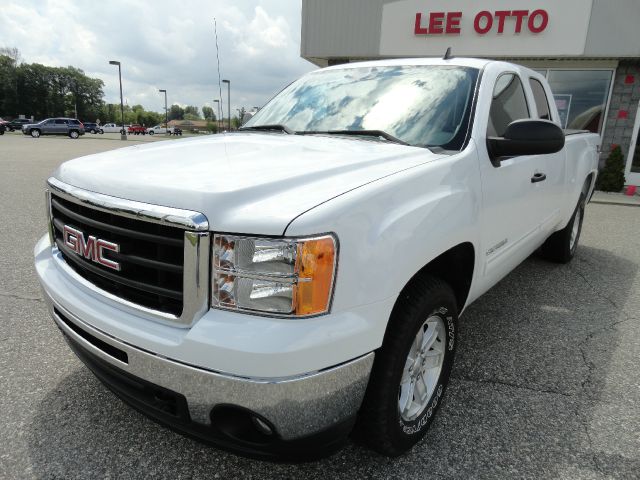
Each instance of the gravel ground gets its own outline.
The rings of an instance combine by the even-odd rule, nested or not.
[[[66,479],[71,478],[392,478],[640,478],[640,284],[639,267],[640,208],[593,204],[588,207],[578,255],[569,266],[557,266],[533,256],[468,309],[460,324],[460,340],[453,376],[445,401],[426,439],[409,453],[397,459],[383,458],[353,444],[325,460],[303,464],[276,464],[246,459],[203,445],[165,429],[124,405],[102,386],[73,355],[45,311],[32,264],[32,247],[45,229],[42,186],[49,173],[62,161],[89,153],[118,148],[123,144],[104,137],[86,136],[76,141],[65,138],[28,138],[11,133],[0,137],[0,225],[0,377],[0,478]]]

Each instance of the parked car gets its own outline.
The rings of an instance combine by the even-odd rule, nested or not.
[[[16,130],[21,130],[23,126],[32,122],[28,119],[23,119],[17,118],[17,119],[10,120],[6,126],[7,129],[12,132]]]
[[[491,60],[452,58],[448,59],[401,59],[345,64],[311,72],[282,90],[238,132],[100,153],[65,163],[48,179],[48,231],[35,246],[35,265],[52,318],[77,356],[117,395],[154,419],[198,438],[249,454],[275,457],[322,454],[339,446],[354,427],[358,438],[380,453],[396,457],[423,438],[443,400],[459,343],[458,319],[465,309],[538,249],[552,262],[569,263],[577,251],[585,209],[597,177],[599,135],[563,129],[546,77],[520,65]],[[490,347],[498,350],[507,339],[496,324]],[[525,292],[502,303],[520,302]]]
[[[66,135],[75,140],[85,133],[84,125],[79,120],[70,118],[50,118],[35,124],[27,124],[22,126],[22,133],[37,138],[43,135]]]
[[[82,122],[84,126],[85,130],[85,132],[96,134],[100,133],[100,128],[97,123],[87,122]]]
[[[102,126],[101,124],[99,133],[119,133],[123,134],[127,132],[123,129],[122,126],[115,123],[108,123],[103,125]],[[125,129],[128,127],[125,124]]]
[[[172,127],[167,128],[163,125],[156,125],[156,126],[148,128],[147,133],[151,135],[158,134],[173,134],[176,128]]]
[[[141,135],[146,135],[147,131],[147,128],[141,125],[137,124],[131,124],[127,129],[127,133],[130,134],[138,135],[143,134]]]

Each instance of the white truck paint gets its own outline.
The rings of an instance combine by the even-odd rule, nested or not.
[[[289,442],[327,429],[355,415],[363,399],[375,352],[380,352],[394,306],[412,279],[442,255],[462,245],[472,250],[466,289],[459,298],[459,313],[559,231],[570,230],[575,210],[591,195],[597,172],[599,136],[587,133],[568,135],[561,151],[542,155],[518,155],[492,162],[487,142],[493,97],[500,79],[509,74],[521,79],[530,119],[541,117],[529,79],[540,81],[548,99],[550,120],[559,125],[559,117],[545,78],[528,69],[509,63],[470,59],[413,59],[372,62],[332,67],[319,72],[338,72],[349,69],[464,68],[477,72],[465,142],[459,151],[421,148],[373,138],[325,134],[294,135],[278,131],[251,131],[135,146],[65,162],[53,175],[53,182],[80,191],[149,206],[162,206],[202,213],[210,231],[282,238],[305,238],[329,232],[337,238],[337,268],[329,313],[309,318],[286,318],[209,307],[186,325],[157,320],[143,308],[121,302],[84,281],[66,266],[47,235],[35,246],[36,269],[57,324],[66,335],[107,364],[185,396],[192,421],[211,426],[209,410],[217,404],[232,404],[248,409],[270,425],[280,442],[271,451],[288,452]],[[130,354],[128,365],[80,338],[60,320],[60,311],[76,327]],[[228,440],[243,451],[270,450],[250,447],[238,439]],[[426,417],[406,430],[422,435]],[[268,104],[246,126],[260,125]],[[533,177],[545,174],[546,180],[532,183]],[[310,393],[321,386],[326,395]],[[201,389],[209,384],[216,394]],[[298,421],[295,427],[289,423],[294,416]]]
[[[99,132],[102,133],[119,133],[123,130],[122,126],[115,123],[107,123],[99,126]],[[126,124],[124,128],[125,132],[128,126]]]
[[[147,134],[167,134],[165,133],[173,134],[174,132],[174,127],[170,127],[166,128],[166,127],[160,125],[156,125],[147,129]]]

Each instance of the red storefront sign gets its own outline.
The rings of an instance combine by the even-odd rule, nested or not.
[[[480,35],[491,33],[520,33],[525,29],[534,34],[543,32],[547,27],[549,20],[548,12],[543,9],[531,10],[500,10],[492,12],[486,11],[480,11],[475,15],[473,24],[475,32]],[[414,35],[459,35],[461,30],[462,11],[454,12],[431,12],[427,14],[415,13]],[[506,30],[507,24],[511,30]]]

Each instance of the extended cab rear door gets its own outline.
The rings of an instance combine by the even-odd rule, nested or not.
[[[545,237],[550,235],[561,218],[566,180],[566,150],[564,149],[557,153],[538,156],[538,166],[540,174],[544,176],[544,180],[537,183],[535,191],[535,202],[542,211],[541,232]],[[530,95],[530,103],[534,108],[533,118],[555,121],[559,124],[556,107],[549,100],[553,98],[549,89],[545,89],[546,81],[543,77],[531,72],[525,83],[525,88]]]

